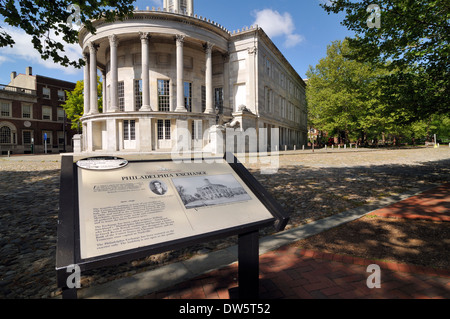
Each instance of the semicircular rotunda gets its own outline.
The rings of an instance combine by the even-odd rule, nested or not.
[[[82,28],[79,37],[86,64],[84,70],[84,114],[82,118],[83,134],[74,149],[83,152],[142,152],[171,151],[179,141],[178,131],[189,131],[194,145],[203,149],[211,143],[211,130],[229,126],[244,131],[249,128],[262,129],[279,128],[279,145],[290,147],[305,145],[307,131],[306,122],[305,83],[261,28],[253,27],[231,32],[221,25],[193,13],[193,0],[165,0],[163,8],[136,9],[133,16],[122,21],[108,22],[100,20],[92,21],[97,30],[95,35]],[[101,71],[103,90],[103,110],[99,111],[97,89],[97,71]]]

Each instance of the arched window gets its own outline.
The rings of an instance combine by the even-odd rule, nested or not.
[[[0,129],[0,144],[11,144],[11,138],[12,134],[11,133],[11,129],[7,126],[2,126]]]

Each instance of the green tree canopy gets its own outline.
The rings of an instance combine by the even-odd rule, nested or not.
[[[62,105],[66,113],[67,117],[71,122],[71,128],[80,131],[81,129],[81,124],[80,120],[84,113],[84,81],[77,81],[74,91],[66,91],[67,97],[65,104]],[[99,111],[101,112],[103,105],[102,83],[100,82],[100,78],[101,77],[97,76],[98,90],[98,99]]]
[[[52,58],[54,62],[66,66],[82,67],[85,63],[81,58],[77,61],[72,61],[64,54],[64,44],[52,38],[50,30],[57,36],[61,34],[64,41],[69,44],[74,44],[78,42],[78,30],[68,23],[72,17],[72,22],[76,22],[80,21],[92,34],[97,30],[93,27],[91,19],[104,19],[107,21],[113,21],[116,19],[122,19],[133,14],[133,0],[113,0],[115,1],[95,0],[80,1],[74,0],[37,0],[33,1],[25,0],[21,1],[7,0],[0,0],[0,18],[2,15],[4,24],[24,30],[27,34],[32,36],[32,42],[34,47],[40,54],[42,59],[46,60]],[[0,19],[0,47],[10,46],[13,47],[15,43],[14,39],[7,32],[2,26]]]
[[[408,123],[427,118],[434,114],[449,114],[450,70],[450,2],[446,0],[380,0],[375,2],[381,9],[379,13],[380,27],[369,27],[367,21],[371,14],[366,10],[375,1],[369,0],[360,1],[348,0],[334,0],[321,5],[329,13],[345,12],[345,17],[342,24],[356,33],[356,37],[347,39],[351,49],[349,57],[356,60],[381,65],[386,65],[397,72],[392,72],[384,79],[383,88],[383,94],[392,111],[402,108],[406,116],[397,118],[404,123]]]
[[[351,51],[348,41],[335,41],[327,48],[327,56],[321,60],[316,67],[310,67],[306,75],[308,76],[307,96],[310,123],[318,129],[334,134],[344,131],[346,139],[355,134],[364,137],[369,131],[378,130],[387,125],[386,120],[382,115],[384,106],[380,101],[380,92],[378,84],[378,79],[387,72],[383,68],[379,69],[375,68],[369,63],[358,62],[347,57]]]

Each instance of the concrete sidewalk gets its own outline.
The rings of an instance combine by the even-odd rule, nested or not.
[[[367,214],[391,207],[400,203],[414,202],[414,207],[426,202],[432,196],[434,201],[433,205],[447,207],[450,201],[449,185],[444,185],[427,191],[423,190],[384,199],[370,205],[351,210],[337,215],[260,239],[260,296],[265,299],[344,298],[450,298],[450,271],[443,271],[387,262],[367,260],[360,258],[321,253],[287,246],[299,240],[358,219]],[[228,290],[237,286],[237,245],[223,250],[200,256],[112,282],[79,290],[79,298],[153,298],[158,299],[167,298],[200,299],[210,298],[221,299],[229,299]],[[376,264],[382,268],[382,289],[368,289],[366,282],[368,276],[367,265]]]

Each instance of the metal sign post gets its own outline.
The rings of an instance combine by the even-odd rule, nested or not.
[[[45,150],[45,154],[47,154],[47,133],[44,133],[44,142]]]

